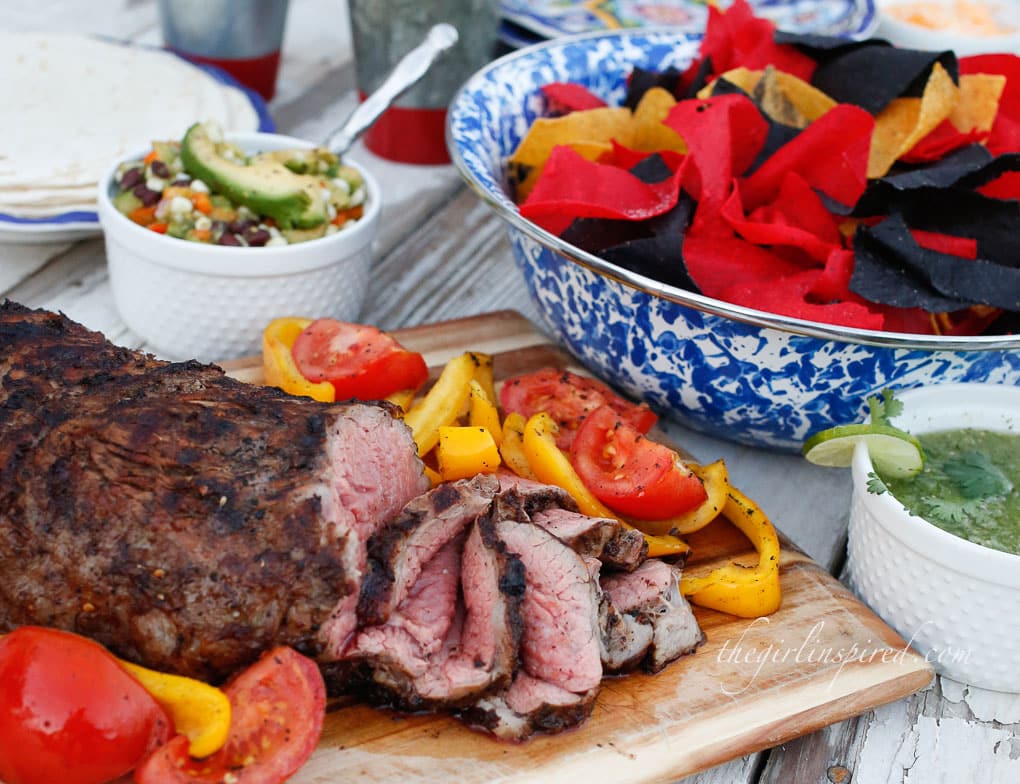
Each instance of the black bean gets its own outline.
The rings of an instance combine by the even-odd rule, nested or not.
[[[227,223],[223,221],[219,220],[213,220],[211,226],[211,231],[215,234],[227,233],[228,228]]]
[[[150,165],[150,169],[152,174],[162,179],[168,179],[171,174],[169,167],[162,161],[158,159],[154,159]]]
[[[238,234],[243,234],[255,225],[254,221],[250,220],[236,220],[231,223],[229,227],[231,232]]]
[[[263,246],[268,242],[272,235],[266,230],[260,229],[246,236],[247,241],[250,246]]]
[[[220,237],[218,241],[218,245],[233,246],[240,246],[241,242],[236,235],[225,231]]]
[[[161,199],[161,192],[151,190],[146,187],[145,184],[139,184],[132,190],[133,194],[141,200],[144,206],[151,206],[155,204]]]
[[[142,172],[140,168],[133,168],[126,171],[122,176],[120,183],[121,189],[126,190],[134,188],[139,183],[142,181]]]

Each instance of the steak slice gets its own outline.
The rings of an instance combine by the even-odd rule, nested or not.
[[[680,569],[657,559],[649,559],[630,574],[619,573],[605,576],[600,580],[605,595],[600,617],[603,662],[608,672],[624,672],[640,665],[650,672],[657,672],[674,660],[695,650],[706,639],[689,604],[679,591]]]
[[[461,714],[461,718],[471,726],[484,730],[504,740],[524,741],[536,732],[556,733],[578,725],[588,718],[593,710],[598,694],[597,687],[579,695],[534,677],[520,671],[507,691],[482,699]]]
[[[429,486],[409,430],[384,404],[323,404],[231,380],[216,366],[164,362],[115,346],[64,317],[7,303],[0,307],[0,633],[25,624],[53,626],[91,636],[122,657],[156,669],[217,681],[254,661],[264,649],[283,643],[325,662],[337,657],[353,631],[369,533]]]
[[[611,518],[592,517],[567,509],[554,507],[531,514],[532,521],[551,533],[580,554],[594,557],[610,568],[632,571],[646,558],[648,547],[644,536],[637,530],[625,528],[619,521]]]
[[[363,690],[372,700],[411,710],[454,708],[476,700],[485,693],[508,686],[517,662],[522,628],[520,607],[524,594],[524,570],[519,560],[508,554],[496,537],[489,517],[479,517],[467,536],[450,541],[426,564],[410,592],[384,625],[360,631],[346,657],[359,664],[359,678],[370,686]]]
[[[479,475],[472,478],[441,484],[406,504],[398,517],[369,541],[369,568],[358,603],[357,613],[361,626],[377,626],[385,623],[417,580],[425,565],[447,542],[456,537],[479,516],[488,512],[498,488],[498,482],[491,476]]]
[[[586,559],[544,529],[529,522],[497,519],[496,533],[508,550],[519,557],[524,566],[525,586],[522,613],[524,619],[519,668],[510,687],[476,701],[461,712],[461,718],[470,725],[506,739],[522,740],[537,731],[556,732],[581,723],[592,711],[602,677],[598,623],[600,592],[598,584],[599,563],[593,559]],[[497,516],[507,510],[496,509]]]

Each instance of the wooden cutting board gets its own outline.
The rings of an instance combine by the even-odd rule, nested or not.
[[[708,640],[696,653],[673,663],[657,675],[636,674],[605,680],[592,717],[580,727],[556,736],[538,736],[523,744],[511,745],[471,730],[445,715],[405,715],[357,704],[335,704],[327,715],[320,747],[292,780],[300,784],[335,782],[570,782],[665,782],[786,741],[924,689],[934,671],[901,638],[824,569],[784,540],[781,561],[782,607],[771,616],[751,621],[696,607],[695,612]],[[579,367],[520,315],[508,311],[394,331],[403,344],[424,354],[432,370],[467,349],[493,354],[496,380],[545,366]],[[692,573],[706,571],[732,559],[754,562],[752,545],[724,518],[688,538],[694,550],[686,568]],[[231,375],[257,384],[263,379],[259,358],[223,363]],[[730,476],[737,487],[741,477]]]

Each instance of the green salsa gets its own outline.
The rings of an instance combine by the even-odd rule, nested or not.
[[[924,470],[915,477],[904,479],[881,478],[888,490],[910,511],[946,531],[983,546],[1020,555],[1020,435],[971,428],[918,434],[926,459]]]

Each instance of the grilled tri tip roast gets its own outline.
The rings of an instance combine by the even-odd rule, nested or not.
[[[333,694],[346,692],[406,710],[451,710],[472,726],[511,740],[574,726],[590,714],[603,676],[642,667],[653,672],[698,646],[704,637],[678,588],[679,568],[647,557],[643,539],[614,521],[585,518],[564,492],[502,472],[430,488],[409,430],[386,403],[320,403],[232,380],[214,365],[166,362],[115,345],[61,315],[7,302],[0,306],[0,634],[25,623],[59,627],[92,637],[123,657],[150,667],[219,682],[275,645],[287,644],[318,660]]]

